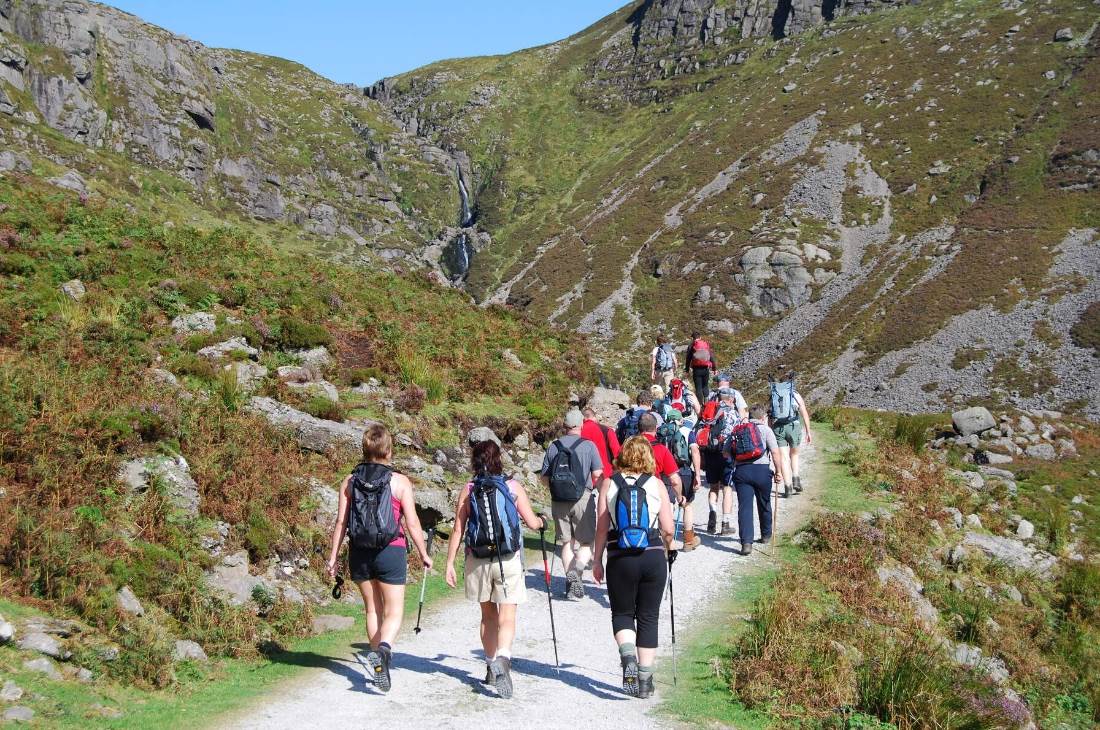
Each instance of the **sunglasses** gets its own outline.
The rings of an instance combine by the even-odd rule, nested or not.
[[[344,583],[344,578],[340,575],[335,576],[335,584],[332,590],[332,596],[334,600],[339,600],[342,594],[343,587]]]

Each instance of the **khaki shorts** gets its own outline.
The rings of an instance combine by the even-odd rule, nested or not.
[[[488,602],[510,604],[521,604],[526,602],[527,595],[522,557],[520,553],[516,553],[500,562],[493,558],[477,558],[467,553],[465,561],[465,594],[467,599],[479,603]],[[501,565],[503,565],[504,580],[501,579]]]
[[[576,502],[571,504],[567,502],[551,502],[551,509],[555,524],[558,541],[563,545],[568,542],[574,542],[584,545],[593,545],[595,537],[596,507],[595,493],[589,491]]]
[[[800,446],[802,441],[802,429],[801,422],[797,420],[786,424],[778,426],[773,429],[779,448],[792,447],[796,448]]]

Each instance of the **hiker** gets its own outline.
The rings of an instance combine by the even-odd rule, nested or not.
[[[504,477],[500,447],[493,441],[485,440],[473,446],[471,461],[473,478],[460,493],[448,549],[445,580],[452,589],[457,585],[455,562],[461,543],[465,545],[464,585],[466,598],[479,603],[481,608],[480,635],[487,665],[485,682],[494,684],[502,698],[512,698],[513,686],[510,671],[512,644],[515,635],[517,606],[527,600],[522,554],[523,546],[520,520],[531,529],[542,530],[546,519],[533,511],[527,493],[517,480]],[[499,532],[492,527],[500,524]]]
[[[657,345],[651,352],[651,382],[667,388],[675,373],[678,363],[673,347],[666,336],[661,335],[657,341]]]
[[[551,444],[544,457],[540,479],[549,489],[552,501],[551,506],[558,539],[561,543],[561,557],[566,576],[566,597],[584,599],[583,572],[591,557],[595,526],[595,489],[603,473],[602,463],[596,445],[582,437],[583,415],[579,410],[571,409],[565,415],[566,433]]]
[[[676,461],[683,494],[682,520],[684,527],[682,551],[690,552],[701,544],[701,539],[695,534],[694,523],[693,502],[700,487],[702,478],[701,463],[701,453],[697,442],[693,419],[687,419],[677,410],[671,408],[668,413],[669,420],[657,430],[658,440],[669,449]]]
[[[685,371],[690,374],[695,387],[695,393],[701,398],[705,400],[710,392],[709,386],[711,375],[716,369],[713,351],[709,343],[696,332],[692,333],[692,342],[687,351],[685,359]]]
[[[619,649],[624,693],[647,699],[654,693],[653,668],[658,642],[658,615],[668,574],[665,546],[672,544],[675,528],[667,491],[655,474],[658,469],[651,446],[645,438],[635,436],[625,442],[615,465],[618,470],[614,477],[604,481],[599,493],[598,518],[593,574],[596,584],[602,583],[606,574],[608,599],[611,607],[613,633]],[[607,564],[604,568],[604,550],[607,554]]]
[[[365,658],[371,674],[370,679],[385,693],[391,688],[390,670],[393,644],[402,624],[407,573],[407,537],[411,539],[426,570],[430,570],[432,566],[416,511],[413,486],[409,479],[392,468],[393,443],[391,434],[385,426],[376,423],[367,429],[362,438],[362,461],[342,482],[339,492],[337,519],[332,538],[327,570],[330,577],[336,578],[338,554],[346,532],[349,539],[348,562],[351,578],[360,588],[366,612],[366,624],[370,647]]]
[[[645,413],[639,420],[639,432],[652,446],[656,468],[654,474],[664,482],[668,490],[668,496],[671,504],[683,506],[683,489],[679,474],[679,466],[674,456],[665,445],[658,440],[657,434],[659,426],[654,413]]]
[[[582,412],[584,420],[581,430],[581,436],[595,444],[601,460],[603,475],[608,478],[614,473],[613,462],[620,450],[620,443],[614,430],[598,422],[596,412],[590,407],[586,407]]]
[[[775,460],[779,455],[779,447],[774,433],[767,424],[765,407],[755,404],[749,412],[749,420],[736,426],[727,442],[726,453],[733,463],[733,484],[736,491],[738,504],[738,527],[741,546],[740,555],[751,555],[754,534],[753,507],[755,501],[760,527],[760,541],[764,542],[772,537],[772,520],[771,499]]]
[[[734,427],[744,419],[742,414],[747,415],[744,399],[737,390],[728,387],[728,379],[720,378],[727,386],[717,389],[714,400],[709,400],[701,413],[696,429],[696,440],[702,456],[703,468],[709,489],[708,500],[709,512],[707,526],[708,532],[717,535],[733,534],[733,504],[734,496],[731,465],[724,451],[725,442]]]
[[[699,413],[701,409],[699,401],[683,380],[675,377],[669,385],[667,394],[664,394],[662,407],[656,409],[661,411],[662,415],[666,415],[671,408],[678,411],[685,417],[689,417]]]
[[[782,495],[786,498],[803,491],[800,478],[799,450],[804,440],[806,444],[812,444],[812,435],[809,415],[802,396],[795,390],[793,374],[786,381],[770,381],[770,413],[771,425],[779,446],[778,472],[782,481],[783,489]]]
[[[720,398],[720,393],[725,389],[733,390],[735,409],[741,420],[746,420],[748,417],[748,408],[747,403],[741,392],[732,386],[730,376],[724,373],[720,373],[716,375],[717,384],[716,389],[712,391],[709,398],[718,401]]]
[[[638,422],[642,415],[648,412],[653,413],[658,420],[658,427],[663,422],[664,418],[653,410],[654,399],[651,391],[640,391],[636,398],[636,405],[628,410],[620,420],[616,427],[616,434],[620,443],[624,443],[630,437],[639,434]]]

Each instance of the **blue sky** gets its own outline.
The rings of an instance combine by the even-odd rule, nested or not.
[[[105,0],[109,4],[139,16],[152,23],[210,46],[248,50],[296,60],[332,80],[363,85],[445,58],[503,53],[552,42],[572,34],[628,3],[624,0],[341,0]]]

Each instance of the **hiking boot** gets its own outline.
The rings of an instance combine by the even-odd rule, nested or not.
[[[489,666],[489,670],[492,677],[492,681],[502,699],[510,699],[513,694],[513,687],[512,680],[510,676],[510,658],[504,657],[497,657]]]
[[[795,476],[792,481],[793,481],[792,487],[796,493],[802,493],[803,491],[800,478],[799,476]]]
[[[487,663],[486,669],[486,673],[485,678],[483,682],[485,684],[491,684],[493,680],[491,666]]]
[[[784,483],[782,496],[785,498],[789,498],[792,493],[792,489],[791,485]]]
[[[620,656],[622,668],[622,685],[624,693],[633,697],[638,697],[640,692],[639,677],[639,671],[636,656]]]
[[[585,592],[581,576],[577,571],[568,571],[566,577],[566,598],[584,599]]]
[[[686,530],[684,536],[683,546],[681,549],[685,551],[691,551],[698,547],[701,543],[701,539],[696,534],[693,530]]]
[[[717,516],[716,512],[712,511],[709,514],[707,525],[707,531],[712,534],[719,534],[717,531]]]
[[[388,692],[391,688],[390,666],[392,658],[392,653],[383,647],[378,653],[380,657],[380,664],[379,669],[375,671],[377,679],[376,684],[382,692]]]
[[[655,685],[654,676],[651,674],[647,676],[639,679],[639,692],[638,696],[642,699],[648,699],[655,693]]]
[[[741,549],[739,554],[743,556],[747,556],[751,554],[752,550],[752,543],[741,542]]]
[[[383,660],[380,652],[372,649],[366,653],[364,658],[368,668],[368,675],[367,680],[379,687],[381,679]]]

